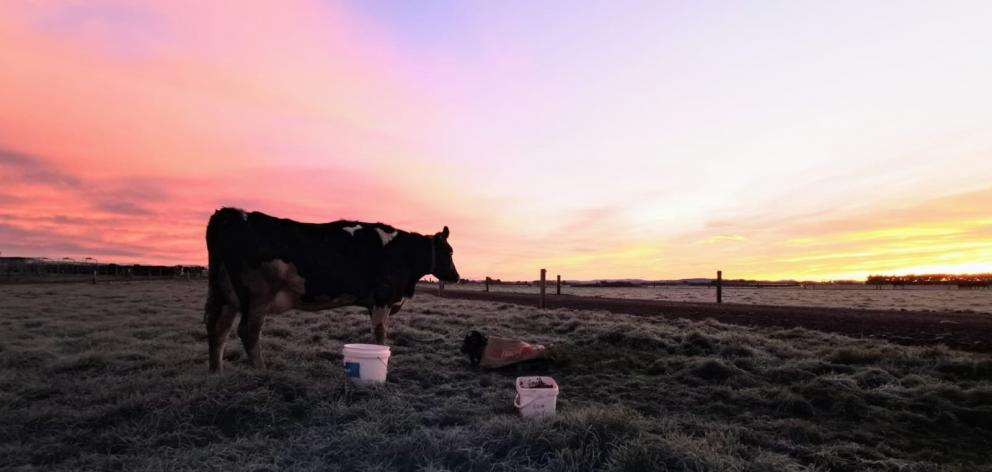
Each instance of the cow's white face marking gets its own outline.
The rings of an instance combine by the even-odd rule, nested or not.
[[[381,239],[384,247],[394,238],[399,232],[395,230],[391,233],[387,233],[380,228],[376,228],[376,232],[377,231]]]
[[[347,232],[351,235],[354,236],[355,231],[356,231],[362,228],[363,227],[359,224],[354,225],[356,226],[350,227],[344,227],[343,230]]]

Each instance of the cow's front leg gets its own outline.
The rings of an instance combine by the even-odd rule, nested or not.
[[[388,328],[388,321],[390,310],[390,306],[384,306],[380,307],[371,307],[370,312],[372,327],[372,332],[376,343],[382,345],[386,345],[386,340]]]

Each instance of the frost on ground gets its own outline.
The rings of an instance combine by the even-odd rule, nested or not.
[[[293,312],[270,318],[262,336],[270,371],[261,374],[247,366],[238,340],[229,341],[225,375],[208,376],[202,310],[206,286],[196,283],[151,282],[107,285],[28,285],[0,287],[0,469],[285,470],[623,470],[723,470],[736,471],[845,470],[992,470],[992,357],[935,347],[908,347],[801,330],[758,330],[707,322],[673,321],[596,312],[536,309],[514,305],[439,299],[421,292],[393,321],[389,380],[383,387],[358,388],[345,383],[340,352],[343,343],[369,341],[369,318],[358,308],[313,313]],[[538,363],[496,372],[474,371],[458,352],[462,336],[469,330],[560,346],[564,358],[557,364]],[[512,406],[516,375],[552,375],[561,386],[557,417],[546,421],[521,421]]]
[[[723,303],[783,306],[807,306],[889,310],[917,310],[992,313],[992,289],[957,289],[953,287],[912,286],[901,289],[886,288],[877,290],[864,286],[838,286],[830,288],[804,289],[796,287],[774,288],[723,287]],[[707,287],[652,286],[638,287],[572,287],[565,285],[562,290],[564,294],[595,297],[710,303],[716,300],[715,288]],[[540,288],[536,285],[490,285],[492,292],[512,292],[537,293]],[[484,290],[484,284],[458,284],[458,290]],[[555,285],[553,280],[548,285],[548,293],[554,293]],[[432,287],[425,283],[423,288]]]

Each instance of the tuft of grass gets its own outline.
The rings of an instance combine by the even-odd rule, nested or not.
[[[804,418],[812,418],[815,414],[815,410],[812,404],[805,398],[786,389],[781,389],[776,392],[772,399],[775,406],[775,412],[787,417]]]
[[[680,347],[681,352],[687,355],[704,355],[714,353],[716,350],[717,342],[710,337],[698,331],[693,331],[684,337]]]
[[[723,383],[735,378],[746,375],[746,373],[734,365],[719,358],[706,358],[695,362],[685,368],[683,372],[687,377],[698,379],[704,382],[711,383]]]
[[[869,367],[856,373],[853,377],[858,386],[864,389],[876,389],[896,382],[896,378],[887,371],[881,368],[873,367]]]
[[[881,356],[879,353],[872,349],[846,347],[832,350],[825,358],[827,361],[842,364],[868,364],[880,362]]]
[[[968,359],[952,358],[939,361],[935,370],[941,374],[946,378],[957,378],[969,380],[976,380],[992,378],[992,359]]]

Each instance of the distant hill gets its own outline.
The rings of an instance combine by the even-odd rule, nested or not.
[[[961,288],[987,288],[992,286],[992,273],[984,273],[980,274],[912,274],[899,276],[893,275],[871,275],[866,279],[866,284],[879,286],[884,285],[902,286],[909,285],[955,285]]]

